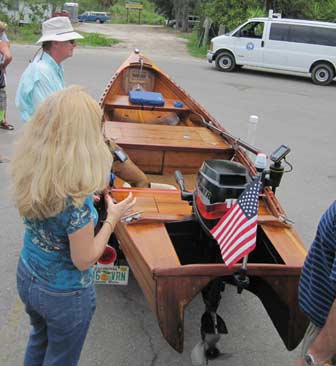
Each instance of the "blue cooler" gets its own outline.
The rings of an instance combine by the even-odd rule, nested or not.
[[[139,91],[134,90],[129,92],[129,99],[132,104],[144,105],[151,106],[163,106],[165,103],[164,99],[161,93],[156,92],[140,91]]]

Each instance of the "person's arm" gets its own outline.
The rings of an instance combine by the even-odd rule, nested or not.
[[[105,198],[107,207],[107,216],[106,221],[103,225],[98,234],[94,237],[94,231],[93,222],[91,221],[82,228],[69,235],[71,259],[78,270],[83,271],[91,267],[100,258],[104,251],[110,236],[112,233],[116,225],[122,217],[129,213],[135,204],[136,199],[130,194],[125,200],[115,204],[110,196],[106,194]]]
[[[9,43],[8,42],[0,41],[0,52],[3,56],[2,68],[5,69],[12,60],[12,55],[9,47]]]
[[[324,326],[321,330],[319,334],[309,348],[307,353],[312,354],[316,362],[323,364],[331,360],[331,359],[336,353],[336,298],[331,308],[326,322]]]

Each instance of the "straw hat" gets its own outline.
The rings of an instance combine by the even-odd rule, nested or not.
[[[75,33],[70,21],[68,17],[57,17],[51,18],[46,21],[42,23],[42,37],[35,44],[40,44],[46,41],[66,41],[84,38],[76,32]]]

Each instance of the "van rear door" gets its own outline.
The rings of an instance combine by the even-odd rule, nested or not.
[[[237,64],[261,66],[263,59],[263,49],[265,29],[265,21],[250,21],[246,23],[232,34],[232,37],[235,48],[235,56]]]

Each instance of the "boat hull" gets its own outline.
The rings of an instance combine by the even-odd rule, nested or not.
[[[197,173],[204,160],[220,159],[238,162],[246,168],[250,176],[255,176],[256,170],[238,140],[227,134],[225,129],[199,104],[153,63],[142,55],[133,54],[117,71],[105,90],[100,101],[104,114],[103,132],[106,138],[111,138],[127,151],[130,157],[148,176],[152,181],[177,186],[173,176],[174,170],[180,170],[185,176],[186,190],[194,191]],[[218,247],[213,240],[204,234],[188,203],[181,198],[181,191],[122,188],[124,182],[117,179],[112,194],[117,201],[124,199],[130,191],[137,199],[135,210],[144,212],[141,219],[133,224],[118,223],[115,232],[118,242],[145,296],[152,311],[156,316],[163,335],[169,344],[178,352],[183,352],[184,330],[184,313],[186,306],[216,278],[228,284],[236,285],[234,274],[241,268],[241,262],[229,269],[222,261]],[[298,308],[298,283],[306,252],[304,246],[296,232],[286,220],[286,215],[271,188],[266,185],[259,201],[257,243],[256,248],[249,256],[247,272],[250,281],[246,289],[257,296],[265,308],[286,347],[291,351],[300,343],[307,325],[307,320]],[[165,104],[158,107],[132,104],[128,97],[128,92],[135,88],[163,94]]]

